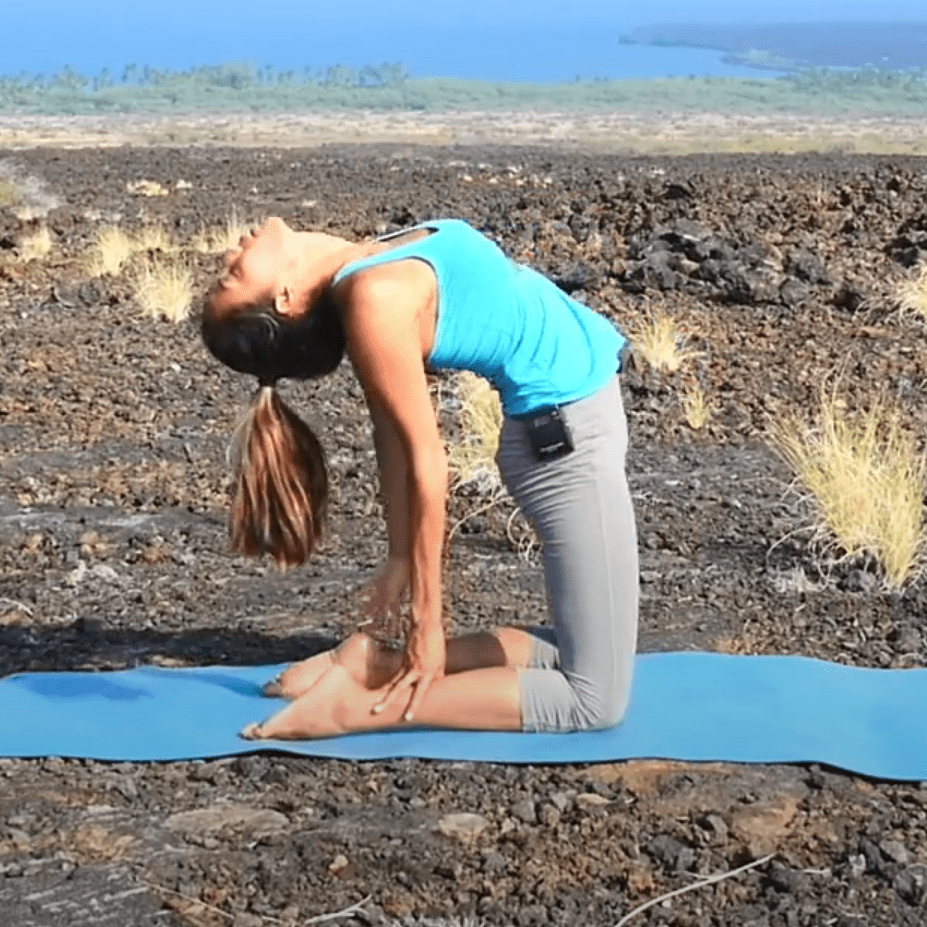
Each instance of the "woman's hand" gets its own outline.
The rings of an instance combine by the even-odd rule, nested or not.
[[[446,657],[446,645],[443,631],[439,625],[422,626],[417,624],[413,629],[408,639],[402,667],[390,684],[383,698],[373,708],[374,713],[379,713],[398,698],[409,697],[403,720],[412,721],[433,681],[444,676]]]

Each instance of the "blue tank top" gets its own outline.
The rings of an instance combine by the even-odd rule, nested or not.
[[[607,319],[567,295],[543,275],[508,259],[501,249],[462,220],[437,220],[414,227],[431,231],[427,236],[349,264],[339,270],[332,283],[370,266],[409,259],[423,260],[432,268],[437,280],[437,320],[433,347],[427,361],[433,368],[469,370],[487,379],[498,391],[504,413],[517,419],[586,397],[605,385],[616,374],[619,353],[625,340]]]

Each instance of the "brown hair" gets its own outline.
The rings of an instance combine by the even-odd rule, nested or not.
[[[280,566],[306,562],[323,533],[327,515],[329,482],[324,453],[314,433],[280,397],[272,385],[281,377],[313,378],[332,372],[339,365],[345,351],[345,334],[335,305],[326,297],[301,318],[293,320],[278,315],[272,306],[247,306],[229,313],[216,313],[208,296],[202,318],[202,336],[211,353],[232,369],[257,376],[261,384],[233,438],[234,489],[229,521],[233,549],[255,557],[269,552]]]
[[[245,417],[237,429],[233,440],[234,492],[229,521],[232,546],[239,552],[254,556],[270,553],[282,567],[307,561],[324,530],[328,503],[328,476],[322,447],[310,428],[287,406],[271,386],[261,386],[255,393]]]

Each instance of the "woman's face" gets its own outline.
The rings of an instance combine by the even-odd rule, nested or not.
[[[283,276],[292,260],[292,251],[289,245],[293,231],[280,218],[271,218],[260,230],[251,230],[241,236],[237,246],[229,250],[225,255],[226,271],[219,281],[213,300],[213,308],[220,311],[238,306],[257,305],[272,301],[278,293]]]

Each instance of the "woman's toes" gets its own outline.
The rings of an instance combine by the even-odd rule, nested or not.
[[[263,734],[260,723],[248,723],[239,733],[239,737],[243,739],[252,741],[266,739]]]
[[[306,693],[332,665],[333,661],[332,651],[325,651],[289,667],[268,683],[264,690],[264,694],[268,696],[295,699]]]
[[[261,690],[264,697],[277,698],[286,697],[280,673],[264,685]]]

